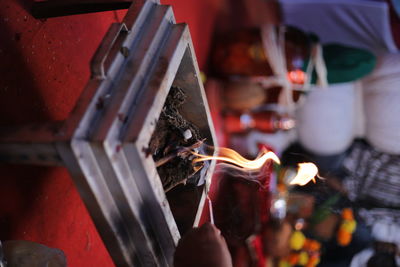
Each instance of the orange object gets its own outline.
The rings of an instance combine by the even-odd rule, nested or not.
[[[275,112],[269,111],[258,111],[260,112],[246,113],[231,113],[225,114],[224,118],[225,122],[225,131],[229,133],[242,133],[246,132],[250,130],[257,130],[266,133],[274,133],[280,130],[288,130],[292,129],[295,125],[295,121],[291,118],[286,115],[281,115]]]
[[[309,245],[309,250],[314,251],[319,251],[321,247],[321,245],[318,241],[314,240],[310,240]]]
[[[349,245],[352,239],[352,234],[340,228],[337,234],[337,238],[338,244],[342,246],[346,246]]]
[[[311,246],[312,240],[307,238],[304,244],[303,249],[306,250],[311,250]]]
[[[342,218],[345,220],[354,220],[354,216],[353,212],[351,208],[344,208],[342,211]]]
[[[306,267],[314,267],[318,265],[320,261],[320,258],[316,256],[312,256],[312,258],[311,256],[308,262],[305,266]]]
[[[287,190],[287,188],[285,184],[278,184],[277,186],[278,192],[283,193],[281,192],[286,192]]]
[[[299,254],[297,253],[292,253],[291,255],[290,253],[288,260],[289,264],[294,265],[296,265],[298,263],[299,259]]]
[[[307,77],[305,72],[301,71],[303,70],[296,69],[288,72],[287,76],[290,81],[295,84],[304,84],[306,80]]]

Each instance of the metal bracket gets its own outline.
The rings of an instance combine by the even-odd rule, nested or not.
[[[93,57],[91,63],[91,68],[92,78],[101,79],[105,79],[106,77],[105,62],[116,42],[119,37],[124,34],[128,33],[128,29],[124,23],[113,23],[107,32],[101,44],[98,48]]]

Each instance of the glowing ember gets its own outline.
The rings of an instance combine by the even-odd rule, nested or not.
[[[199,158],[194,159],[193,162],[194,163],[210,160],[217,160],[226,162],[231,163],[238,166],[243,168],[246,170],[256,170],[261,168],[268,160],[272,160],[278,164],[280,164],[280,160],[273,152],[269,151],[263,151],[260,156],[253,160],[249,160],[243,157],[235,151],[231,149],[225,148],[219,148],[219,156],[210,156],[199,154],[195,152],[191,152]]]
[[[302,186],[313,180],[315,184],[315,177],[318,173],[318,168],[312,163],[307,162],[309,163],[300,163],[298,166],[298,170],[296,176],[291,180],[290,184],[293,185],[298,185]]]

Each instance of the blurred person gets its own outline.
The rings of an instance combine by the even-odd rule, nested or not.
[[[396,224],[391,224],[384,221],[379,221],[374,224],[372,228],[372,235],[375,240],[373,247],[368,248],[360,252],[353,257],[350,267],[396,267],[400,266],[399,246],[400,242],[400,225]]]
[[[400,74],[400,54],[396,54],[382,54],[377,57],[377,65],[371,74],[354,84],[337,84],[325,89],[315,90],[310,93],[302,107],[297,111],[298,145],[292,147],[286,152],[284,157],[303,155],[303,160],[312,160],[319,166],[321,176],[326,177],[325,182],[339,191],[351,200],[353,206],[361,223],[365,224],[371,232],[377,244],[386,243],[398,244],[400,239],[399,235],[387,234],[396,240],[376,239],[377,230],[386,231],[393,226],[399,228],[400,224]],[[393,266],[393,253],[383,252],[378,247],[372,248],[363,251],[354,258],[354,265],[362,256],[363,262],[353,266],[381,266]]]
[[[400,208],[400,87],[400,54],[386,54],[377,57],[377,66],[371,74],[361,80],[357,89],[344,84],[319,90],[312,91],[303,106],[298,111],[298,139],[301,146],[312,155],[323,172],[335,170],[333,175],[340,176],[346,176],[342,180],[344,188],[349,198],[366,208],[384,208],[395,209]],[[370,220],[369,224],[372,225],[372,215],[363,216]],[[388,217],[400,217],[396,212]],[[361,138],[364,140],[355,142],[355,138]],[[342,168],[342,172],[338,175],[337,170]]]
[[[393,155],[400,155],[400,104],[400,61],[400,54],[385,54],[377,57],[377,63],[373,72],[357,83],[350,83],[336,84],[327,88],[315,89],[309,94],[304,104],[297,112],[298,130],[298,138],[301,145],[310,152],[324,156],[330,156],[345,152],[350,146],[356,137],[364,138],[371,146],[381,152]]]

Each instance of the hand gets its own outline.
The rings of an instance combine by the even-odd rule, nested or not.
[[[174,267],[185,267],[189,266],[194,267],[232,267],[232,262],[231,257],[225,240],[218,229],[214,225],[207,223],[199,228],[192,229],[182,237],[178,244],[174,258]]]

